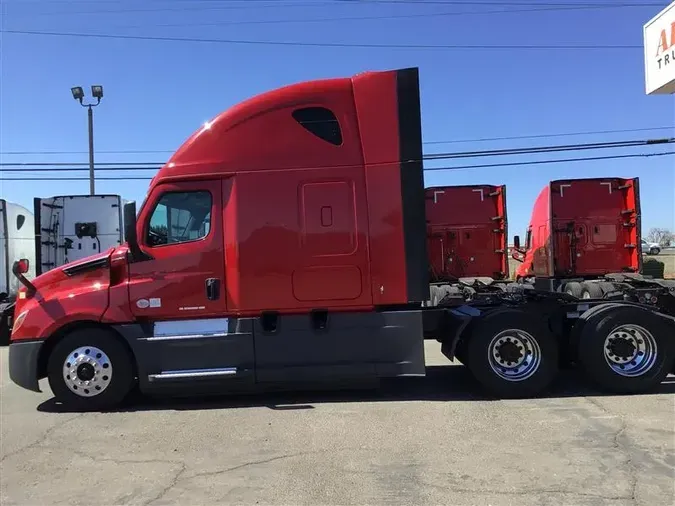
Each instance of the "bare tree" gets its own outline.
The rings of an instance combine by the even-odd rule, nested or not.
[[[661,228],[651,228],[647,235],[647,241],[657,243],[662,247],[667,247],[671,245],[675,240],[675,236],[669,229]]]

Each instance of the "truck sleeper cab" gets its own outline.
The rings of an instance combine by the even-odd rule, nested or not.
[[[601,304],[602,321],[560,295],[512,293],[483,305],[426,308],[429,295],[418,71],[414,68],[360,74],[353,77],[300,83],[260,95],[231,108],[196,131],[158,172],[137,215],[134,203],[124,206],[126,244],[26,280],[27,263],[16,262],[12,271],[21,281],[9,356],[11,380],[24,388],[39,391],[38,380],[46,376],[57,400],[82,409],[115,407],[136,384],[143,392],[234,391],[280,384],[315,385],[330,381],[425,375],[423,339],[437,339],[447,357],[460,357],[488,391],[501,396],[532,396],[551,384],[558,367],[558,342],[578,331],[594,365],[602,358],[605,325],[624,325],[637,320],[659,344],[659,354],[652,353],[637,382],[620,376],[608,366],[589,368],[602,385],[624,391],[643,391],[662,381],[663,364],[673,362],[668,342],[671,321],[649,308]]]
[[[532,282],[538,289],[564,292],[581,299],[626,299],[657,306],[664,313],[675,315],[675,280],[654,279],[643,275],[643,243],[641,236],[641,219],[639,178],[626,179],[610,177],[551,181],[540,193],[534,205],[530,224],[527,231],[524,248],[520,248],[520,238],[513,239],[517,243],[514,258],[521,262],[516,272],[518,278]]]
[[[435,306],[449,296],[470,301],[482,296],[491,296],[507,289],[509,274],[507,234],[506,187],[490,185],[466,185],[462,186],[435,186],[426,188],[427,247],[429,256],[429,269],[431,306]]]

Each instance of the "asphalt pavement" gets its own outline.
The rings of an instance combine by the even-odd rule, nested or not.
[[[395,504],[418,505],[671,505],[675,503],[675,379],[671,375],[656,394],[636,396],[604,396],[584,388],[575,375],[562,377],[550,397],[527,400],[498,401],[482,398],[463,366],[433,366],[447,363],[435,343],[427,343],[429,376],[392,382],[377,390],[235,397],[184,401],[137,398],[119,412],[82,414],[61,412],[44,381],[42,395],[22,390],[10,382],[7,375],[7,348],[0,349],[0,466],[0,505],[88,504],[190,504],[330,505]]]

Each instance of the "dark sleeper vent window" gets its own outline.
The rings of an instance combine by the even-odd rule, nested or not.
[[[339,123],[333,112],[326,108],[320,107],[309,107],[295,110],[292,114],[294,119],[307,130],[318,137],[334,145],[342,145],[342,136]]]

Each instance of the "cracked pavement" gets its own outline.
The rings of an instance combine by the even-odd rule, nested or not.
[[[656,394],[637,396],[603,396],[582,387],[576,378],[563,377],[550,396],[533,400],[494,401],[482,397],[462,366],[432,367],[427,378],[412,378],[384,385],[380,390],[265,395],[195,400],[141,399],[114,413],[63,413],[53,401],[46,381],[41,383],[42,395],[24,391],[10,382],[7,371],[7,348],[0,348],[0,503],[4,506],[46,504],[123,504],[146,505],[179,504],[325,504],[580,505],[675,505],[675,378],[671,375]],[[447,364],[436,343],[427,343],[428,364]]]

